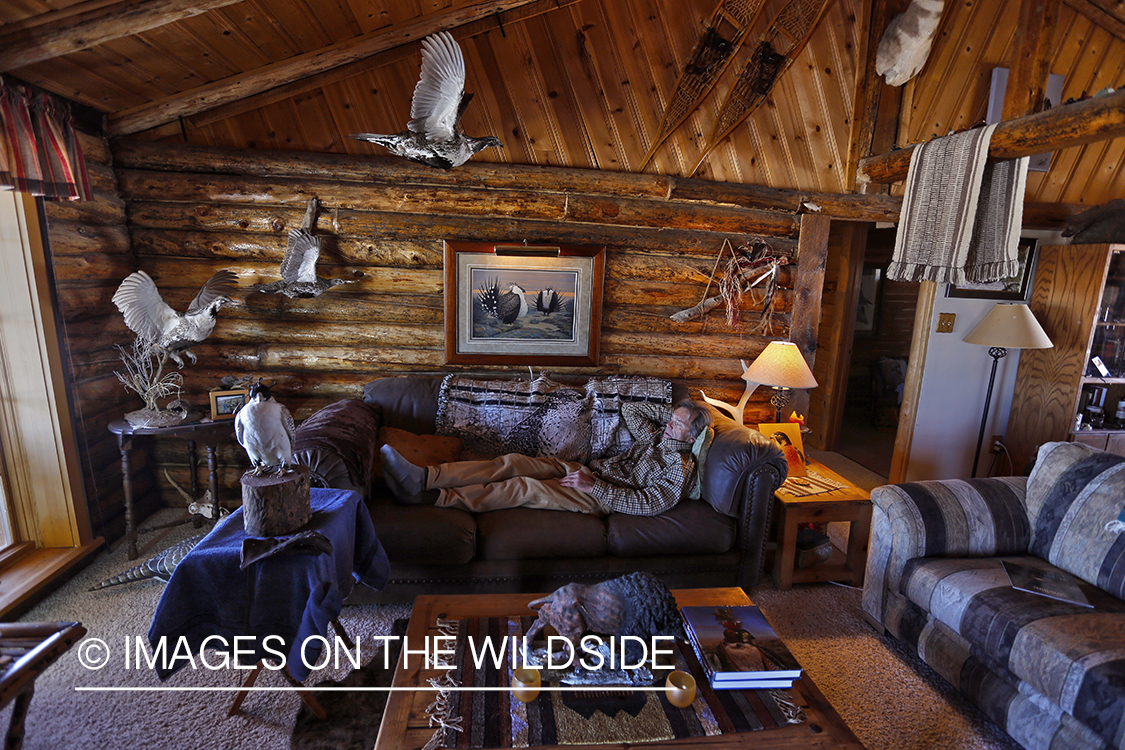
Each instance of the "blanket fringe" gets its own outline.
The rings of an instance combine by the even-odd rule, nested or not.
[[[438,690],[436,698],[424,711],[429,726],[438,726],[433,735],[421,750],[433,750],[445,746],[444,740],[448,730],[463,732],[461,725],[462,717],[451,718],[451,697],[453,693],[448,688],[460,686],[452,676],[454,666],[440,667],[431,655],[428,659],[430,668],[444,668],[448,670],[441,677],[427,680],[430,686]],[[437,618],[436,627],[443,636],[457,637],[459,630],[459,621],[454,619]]]
[[[784,716],[788,724],[797,724],[804,723],[807,717],[803,709],[794,703],[791,696],[788,691],[771,689],[767,691],[769,693]]]

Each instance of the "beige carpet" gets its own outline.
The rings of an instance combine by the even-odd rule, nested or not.
[[[75,686],[157,686],[161,683],[149,671],[125,670],[120,653],[125,638],[144,637],[164,584],[152,580],[89,593],[88,587],[129,567],[122,547],[100,555],[95,562],[21,619],[25,621],[78,620],[115,650],[108,666],[95,672],[81,667],[74,648],[38,678],[26,725],[28,750],[114,750],[185,750],[220,749],[287,750],[300,703],[293,693],[252,693],[239,715],[226,719],[231,693],[75,692]],[[907,750],[939,747],[984,750],[1014,750],[1018,747],[917,659],[908,654],[891,639],[876,636],[860,617],[858,591],[829,584],[804,585],[782,594],[768,582],[750,592],[814,680],[867,747],[876,750]],[[374,654],[373,635],[389,633],[393,620],[409,613],[405,605],[346,607],[341,619],[348,632],[365,642],[365,659]],[[242,673],[185,669],[167,681],[166,686],[233,686],[241,682]],[[193,532],[190,528],[173,531],[157,548]],[[258,685],[283,685],[275,674],[263,673]],[[341,675],[318,673],[312,682]],[[0,715],[5,727],[10,708]]]

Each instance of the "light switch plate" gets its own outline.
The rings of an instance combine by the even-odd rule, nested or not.
[[[956,315],[953,313],[939,313],[938,323],[936,330],[937,333],[953,333],[954,325]]]

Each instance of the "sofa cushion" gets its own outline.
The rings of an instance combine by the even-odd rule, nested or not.
[[[520,507],[477,514],[477,553],[480,559],[491,560],[512,559],[595,557],[606,555],[607,549],[605,520],[601,517],[588,514]]]
[[[382,424],[420,434],[435,433],[438,395],[442,379],[437,377],[405,376],[380,378],[365,384],[363,394],[363,401],[382,408]]]
[[[1042,445],[1027,485],[1027,507],[1032,529],[1029,551],[1060,568],[1121,598],[1125,598],[1125,536],[1105,529],[1107,524],[1117,519],[1125,502],[1125,457],[1110,454],[1079,443],[1056,442]]]
[[[456,437],[431,435],[419,435],[408,431],[390,427],[382,427],[379,431],[379,445],[390,445],[410,462],[418,466],[429,466],[458,460],[462,454],[463,441]],[[376,451],[374,462],[374,476],[383,477],[381,455]]]
[[[476,554],[476,523],[471,513],[457,509],[395,504],[384,497],[367,503],[376,532],[391,561],[416,564],[457,565],[470,562]]]
[[[986,660],[992,660],[1113,744],[1125,729],[1125,655],[1121,633],[1125,630],[1125,602],[1087,583],[1078,583],[1094,609],[1078,606],[1012,588],[1000,562],[1007,558],[1038,569],[1059,570],[1035,556],[1005,558],[915,558],[906,564],[899,590],[911,602],[966,640]]]
[[[678,555],[723,553],[733,548],[737,539],[737,525],[735,519],[715,511],[706,501],[683,500],[670,510],[656,516],[638,516],[616,513],[607,517],[608,547],[611,554],[621,557],[653,555]]]

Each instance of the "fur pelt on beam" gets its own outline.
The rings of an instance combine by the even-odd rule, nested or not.
[[[887,84],[900,87],[920,72],[926,62],[938,28],[945,0],[912,0],[910,6],[890,22],[878,45],[875,64],[877,73],[884,76]]]

